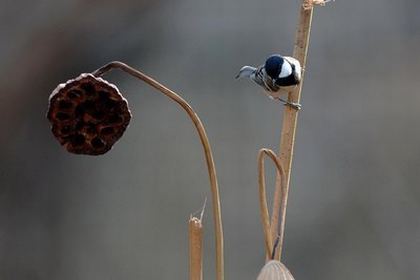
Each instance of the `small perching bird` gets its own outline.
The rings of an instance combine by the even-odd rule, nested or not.
[[[249,66],[245,66],[241,68],[236,78],[240,78],[245,77],[249,78],[264,89],[269,97],[280,101],[287,105],[299,110],[302,106],[300,104],[284,100],[280,96],[289,92],[294,87],[300,83],[301,79],[301,67],[299,61],[293,57],[283,56],[275,54],[267,58],[264,65],[261,65],[257,68]]]

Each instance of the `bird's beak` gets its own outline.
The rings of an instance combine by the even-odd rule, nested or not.
[[[249,66],[245,66],[241,68],[239,72],[235,78],[238,79],[242,77],[245,77],[250,78],[252,74],[256,71],[256,68]]]

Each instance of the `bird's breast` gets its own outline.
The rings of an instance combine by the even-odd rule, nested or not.
[[[275,80],[275,84],[281,87],[295,86],[295,85],[299,84],[299,82],[295,76],[295,75],[292,74],[288,76],[283,78],[279,78]]]

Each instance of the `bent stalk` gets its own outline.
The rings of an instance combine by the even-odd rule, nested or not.
[[[95,76],[101,76],[113,69],[117,68],[129,74],[134,77],[143,81],[174,101],[184,109],[192,121],[198,133],[204,151],[209,177],[212,196],[212,201],[213,215],[215,230],[216,256],[216,280],[224,280],[224,265],[223,242],[223,234],[221,214],[220,199],[219,191],[214,161],[209,141],[206,132],[202,123],[198,116],[190,105],[181,97],[176,93],[145,74],[121,62],[115,61],[107,64],[91,73]]]

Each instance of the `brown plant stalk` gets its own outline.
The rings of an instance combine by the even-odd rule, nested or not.
[[[290,183],[291,168],[293,155],[297,123],[298,111],[289,106],[285,106],[283,116],[283,121],[281,135],[279,157],[284,168],[286,181],[285,186],[286,191],[283,196],[284,203],[281,203],[278,198],[281,192],[281,181],[283,176],[277,175],[275,192],[273,206],[273,213],[277,213],[281,207],[286,208]],[[302,0],[299,13],[299,20],[295,38],[293,57],[300,61],[302,68],[302,78],[300,84],[293,89],[288,95],[288,102],[300,103],[301,94],[303,83],[310,34],[313,11],[313,5],[307,6],[307,0]],[[277,235],[278,219],[275,219],[273,214],[271,221],[271,231],[273,240]],[[279,242],[280,246],[284,243],[282,238]],[[284,233],[280,234],[283,238]],[[285,219],[281,221],[284,223]],[[280,255],[276,257],[279,259]]]
[[[203,253],[203,225],[202,223],[205,209],[207,200],[207,197],[205,199],[199,218],[194,216],[191,214],[188,224],[189,224],[188,228],[189,250],[189,280],[203,280],[203,261],[202,257]]]
[[[115,61],[103,66],[92,73],[95,76],[101,76],[113,69],[117,68],[143,81],[174,101],[184,109],[192,121],[198,133],[204,151],[209,177],[212,196],[212,206],[215,231],[216,257],[216,280],[224,280],[224,265],[223,242],[223,234],[221,214],[220,199],[219,191],[214,161],[210,145],[204,126],[198,116],[190,105],[176,93],[145,74],[121,62]]]
[[[263,226],[266,251],[266,259],[281,259],[282,250],[282,246],[281,240],[283,240],[285,222],[286,204],[285,197],[286,188],[285,190],[286,180],[284,170],[280,160],[276,154],[271,150],[263,148],[258,152],[258,173],[259,195],[260,213]],[[279,212],[272,212],[272,219],[279,220],[280,216],[281,223],[276,236],[273,238],[271,234],[271,227],[269,213],[266,196],[265,171],[264,156],[268,156],[274,163],[277,171],[280,175],[281,179],[281,185],[279,194],[280,205]],[[275,248],[274,238],[279,238],[278,249]]]

